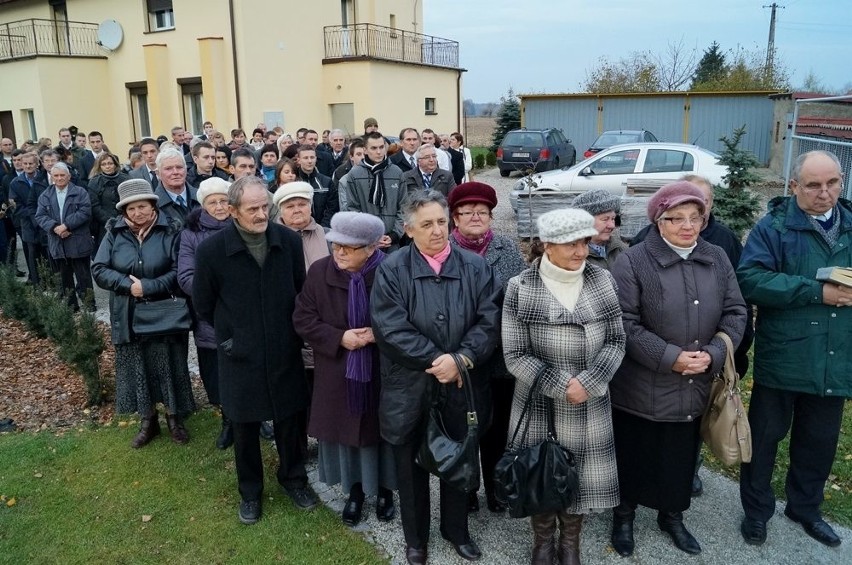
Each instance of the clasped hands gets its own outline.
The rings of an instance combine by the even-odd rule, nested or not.
[[[365,327],[346,330],[341,339],[341,345],[346,349],[352,351],[362,348],[372,343],[375,343],[375,339],[371,327]]]
[[[825,283],[823,286],[823,304],[839,307],[846,306],[852,306],[852,288],[829,283]]]
[[[709,368],[712,360],[709,354],[704,351],[682,351],[678,356],[672,368],[673,372],[680,373],[684,375],[704,374]]]

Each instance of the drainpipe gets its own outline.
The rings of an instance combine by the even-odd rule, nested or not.
[[[237,50],[235,36],[234,7],[234,0],[229,0],[230,35],[232,46],[232,59],[234,71],[235,93],[235,98],[237,114],[237,121],[238,127],[242,127],[240,88],[240,84],[238,67]]]
[[[463,102],[461,92],[461,85],[462,73],[466,71],[463,69],[458,69],[457,88],[457,127],[456,131],[463,132],[465,142],[467,142],[467,134],[466,129],[463,128]]]

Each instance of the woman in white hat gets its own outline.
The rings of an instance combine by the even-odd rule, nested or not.
[[[306,268],[310,268],[312,264],[318,260],[329,256],[330,252],[326,236],[325,228],[316,223],[311,214],[313,187],[308,183],[301,181],[295,181],[281,185],[275,192],[272,198],[274,209],[278,210],[278,215],[276,221],[298,233],[302,239]]]
[[[231,223],[228,195],[229,182],[218,177],[212,177],[201,182],[196,196],[202,206],[191,211],[186,218],[185,228],[181,235],[177,266],[177,276],[180,287],[187,296],[191,296],[195,269],[195,252],[200,243]],[[217,342],[212,324],[198,320],[193,332],[196,345],[200,375],[210,403],[215,406],[221,406],[219,390],[219,376],[217,356]],[[222,412],[222,429],[216,441],[216,448],[225,449],[233,444],[233,434],[230,419]]]
[[[143,337],[133,332],[133,311],[140,301],[165,299],[180,293],[177,281],[177,256],[180,227],[169,220],[167,215],[158,213],[157,199],[148,180],[130,178],[118,186],[119,201],[115,206],[121,215],[109,221],[107,231],[92,264],[92,273],[97,285],[110,291],[111,339],[115,347],[116,396],[116,411],[123,414],[137,412],[141,417],[140,430],[131,443],[132,448],[141,448],[161,433],[156,408],[157,403],[163,403],[166,411],[166,420],[173,442],[187,444],[189,437],[182,420],[195,410],[187,363],[188,331],[171,334]]]
[[[506,367],[517,378],[509,430],[515,430],[533,383],[539,379],[534,393],[537,397],[528,413],[529,431],[521,447],[536,445],[548,435],[548,412],[552,407],[557,440],[574,455],[580,483],[573,504],[559,511],[530,516],[533,532],[532,564],[550,564],[556,556],[560,564],[579,564],[580,533],[583,515],[615,507],[619,503],[617,474],[608,384],[624,357],[626,339],[613,278],[608,271],[587,262],[590,239],[597,235],[594,217],[581,209],[559,209],[541,215],[538,221],[539,238],[543,244],[543,254],[531,267],[509,281],[503,306],[502,331]],[[553,542],[558,525],[558,542]]]

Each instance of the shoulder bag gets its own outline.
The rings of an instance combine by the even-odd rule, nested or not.
[[[137,336],[157,336],[184,333],[190,330],[192,321],[189,308],[185,298],[173,296],[158,300],[139,299],[133,304],[132,325],[132,331]]]
[[[495,467],[495,497],[508,507],[510,516],[517,518],[563,510],[571,505],[579,488],[579,480],[573,454],[559,443],[556,436],[553,409],[553,400],[542,395],[547,405],[547,420],[548,432],[545,440],[523,449],[516,446],[524,443],[529,430],[532,403],[538,394],[537,389],[543,374],[547,369],[546,365],[536,375],[515,429],[506,451]],[[523,424],[523,435],[517,437]]]
[[[711,386],[708,405],[703,416],[701,424],[701,435],[712,453],[724,464],[729,466],[742,462],[750,463],[752,453],[751,432],[745,409],[741,399],[739,385],[740,377],[736,372],[733,356],[734,347],[729,336],[722,331],[715,334],[724,342],[727,349],[725,363],[722,372],[714,376]]]
[[[431,406],[424,439],[416,457],[416,463],[429,472],[456,489],[469,493],[479,490],[478,419],[474,404],[472,385],[468,371],[458,354],[452,354],[463,382],[463,389],[467,404],[467,434],[461,441],[454,440],[446,431],[440,409],[440,399],[436,397]]]

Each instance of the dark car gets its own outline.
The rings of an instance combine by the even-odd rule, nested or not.
[[[657,142],[658,140],[653,133],[646,130],[613,130],[602,133],[593,143],[591,147],[584,152],[584,158],[588,158],[602,150],[610,147],[616,145],[628,143],[647,142]]]
[[[566,138],[559,129],[516,129],[506,134],[496,153],[497,163],[501,176],[506,177],[513,171],[525,171],[529,169],[540,172],[572,166],[576,161],[576,151],[570,140]]]

